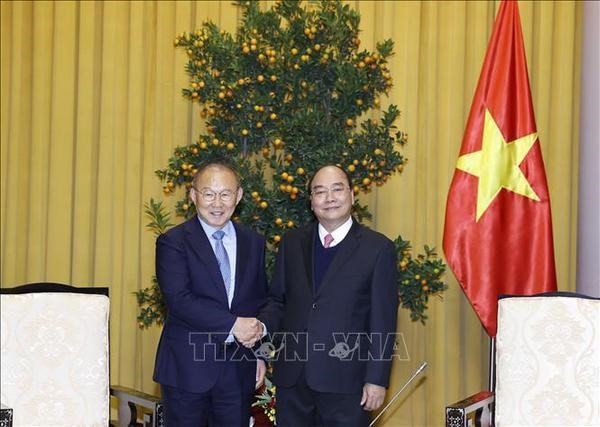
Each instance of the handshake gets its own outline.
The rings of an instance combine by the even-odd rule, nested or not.
[[[238,317],[235,322],[232,331],[235,338],[244,346],[248,348],[253,347],[256,342],[262,338],[264,334],[263,325],[258,319],[246,317]]]

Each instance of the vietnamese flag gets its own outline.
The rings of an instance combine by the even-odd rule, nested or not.
[[[443,246],[447,261],[489,335],[496,336],[497,297],[502,294],[527,295],[557,290],[549,195],[532,103],[517,1],[503,1],[500,6],[470,111],[455,171],[447,199]]]

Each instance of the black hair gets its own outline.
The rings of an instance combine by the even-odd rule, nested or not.
[[[312,185],[314,178],[318,173],[318,172],[327,167],[334,167],[338,169],[343,173],[346,178],[348,185],[350,189],[353,189],[353,185],[352,180],[348,172],[341,167],[335,164],[327,164],[318,168],[312,176],[308,182],[308,187],[307,189],[310,194],[312,191]]]
[[[236,179],[239,188],[241,185],[241,178],[239,173],[237,169],[234,164],[225,158],[218,158],[206,162],[200,165],[197,171],[194,175],[191,182],[195,185],[198,178],[205,170],[211,167],[221,167],[226,169],[233,173]]]

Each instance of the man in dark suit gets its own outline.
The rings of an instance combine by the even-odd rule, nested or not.
[[[274,381],[277,386],[277,422],[281,427],[326,426],[368,426],[369,412],[381,406],[388,386],[398,307],[396,257],[393,241],[355,222],[351,215],[354,198],[350,177],[338,166],[325,166],[318,170],[309,184],[311,207],[318,222],[287,233],[280,243],[268,303],[258,316],[272,335],[283,335],[283,341],[274,363]]]
[[[262,383],[266,369],[263,361],[258,361],[247,347],[259,331],[259,324],[254,318],[267,299],[267,287],[264,266],[265,239],[242,225],[232,223],[230,219],[243,194],[237,173],[231,166],[224,163],[210,163],[199,170],[194,178],[190,196],[198,215],[158,237],[156,249],[156,275],[167,306],[167,314],[156,356],[154,380],[161,384],[167,426],[179,427],[228,426],[248,426],[251,401],[256,387]]]

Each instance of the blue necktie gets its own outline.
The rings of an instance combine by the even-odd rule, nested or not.
[[[218,230],[211,235],[216,240],[215,253],[222,276],[224,282],[225,288],[228,297],[229,299],[230,285],[230,277],[231,273],[230,268],[229,258],[225,248],[222,240],[225,234],[225,232],[221,230]]]

